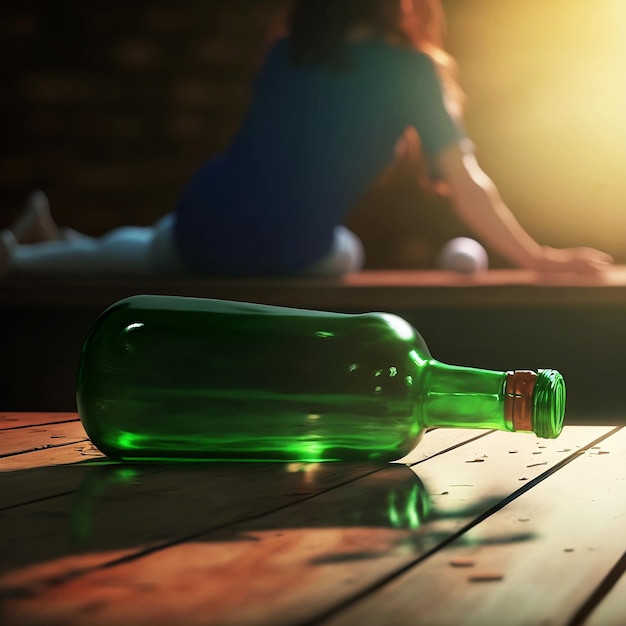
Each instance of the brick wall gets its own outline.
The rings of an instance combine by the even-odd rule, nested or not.
[[[56,220],[93,235],[123,224],[147,224],[171,209],[182,183],[202,160],[225,147],[249,103],[249,80],[267,47],[268,35],[286,6],[286,0],[92,0],[83,3],[76,0],[4,0],[0,14],[0,66],[8,79],[0,95],[3,140],[0,145],[0,227],[7,226],[17,213],[27,191],[38,186],[48,191]],[[432,224],[420,220],[414,208],[415,184],[405,177],[397,178],[391,188],[375,190],[349,220],[366,242],[370,267],[427,264],[434,249]],[[419,222],[407,230],[407,221]]]
[[[17,209],[26,191],[34,186],[42,187],[51,195],[57,219],[95,233],[123,223],[146,223],[170,209],[181,183],[202,159],[225,146],[243,114],[248,100],[248,82],[266,42],[267,29],[285,3],[278,0],[188,0],[138,1],[103,0],[50,2],[46,0],[4,0],[0,18],[0,61],[10,80],[0,99],[4,122],[0,169],[2,223],[6,223]]]

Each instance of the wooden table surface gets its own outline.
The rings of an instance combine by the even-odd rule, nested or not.
[[[362,464],[117,464],[106,459],[90,445],[75,413],[0,414],[0,622],[4,625],[151,625],[242,624],[346,626],[423,624],[428,625],[626,625],[626,429],[612,426],[568,426],[557,441],[545,441],[526,434],[444,429],[429,432],[404,464],[381,466]]]

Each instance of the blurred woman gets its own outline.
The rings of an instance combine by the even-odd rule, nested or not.
[[[543,272],[598,272],[613,261],[607,254],[587,247],[558,249],[540,245],[522,228],[476,160],[462,123],[462,95],[455,79],[455,63],[442,47],[443,13],[439,0],[295,0],[291,7],[285,36],[275,41],[254,84],[254,96],[248,113],[227,151],[207,161],[184,187],[175,210],[150,227],[121,227],[99,238],[62,234],[51,219],[43,194],[35,194],[23,216],[0,237],[0,268],[22,272],[120,273],[192,273],[223,275],[339,275],[361,268],[364,252],[357,236],[342,226],[344,218],[374,179],[399,156],[418,151],[426,164],[429,177],[448,193],[456,213],[484,244],[498,252],[516,266]]]

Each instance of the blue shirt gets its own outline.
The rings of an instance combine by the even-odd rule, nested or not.
[[[322,258],[330,249],[335,228],[377,175],[393,161],[395,144],[407,127],[414,127],[419,134],[425,156],[430,157],[465,136],[445,109],[441,84],[432,60],[421,52],[375,40],[349,44],[346,69],[334,69],[321,65],[293,65],[288,58],[288,40],[276,42],[255,82],[255,92],[247,117],[227,151],[205,163],[184,188],[176,210],[175,237],[181,256],[191,268],[206,273],[228,275],[275,275],[295,273]]]

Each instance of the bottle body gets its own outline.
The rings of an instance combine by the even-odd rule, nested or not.
[[[413,450],[427,426],[448,425],[514,429],[503,414],[506,373],[447,366],[434,362],[422,337],[404,319],[383,312],[352,315],[211,300],[162,296],[134,296],[112,306],[101,316],[84,344],[78,375],[77,398],[80,417],[91,440],[104,454],[123,460],[172,459],[318,461],[342,460],[393,461]]]
[[[404,339],[398,337],[389,316],[374,313],[357,316],[187,298],[137,296],[113,305],[100,319],[84,346],[79,373],[77,398],[81,418],[91,439],[104,453],[117,458],[179,458],[254,459],[309,461],[364,458],[391,460],[412,449],[421,434],[415,419],[416,367],[408,353],[417,348],[425,360],[430,356],[420,337],[413,347],[414,332],[404,321]]]

